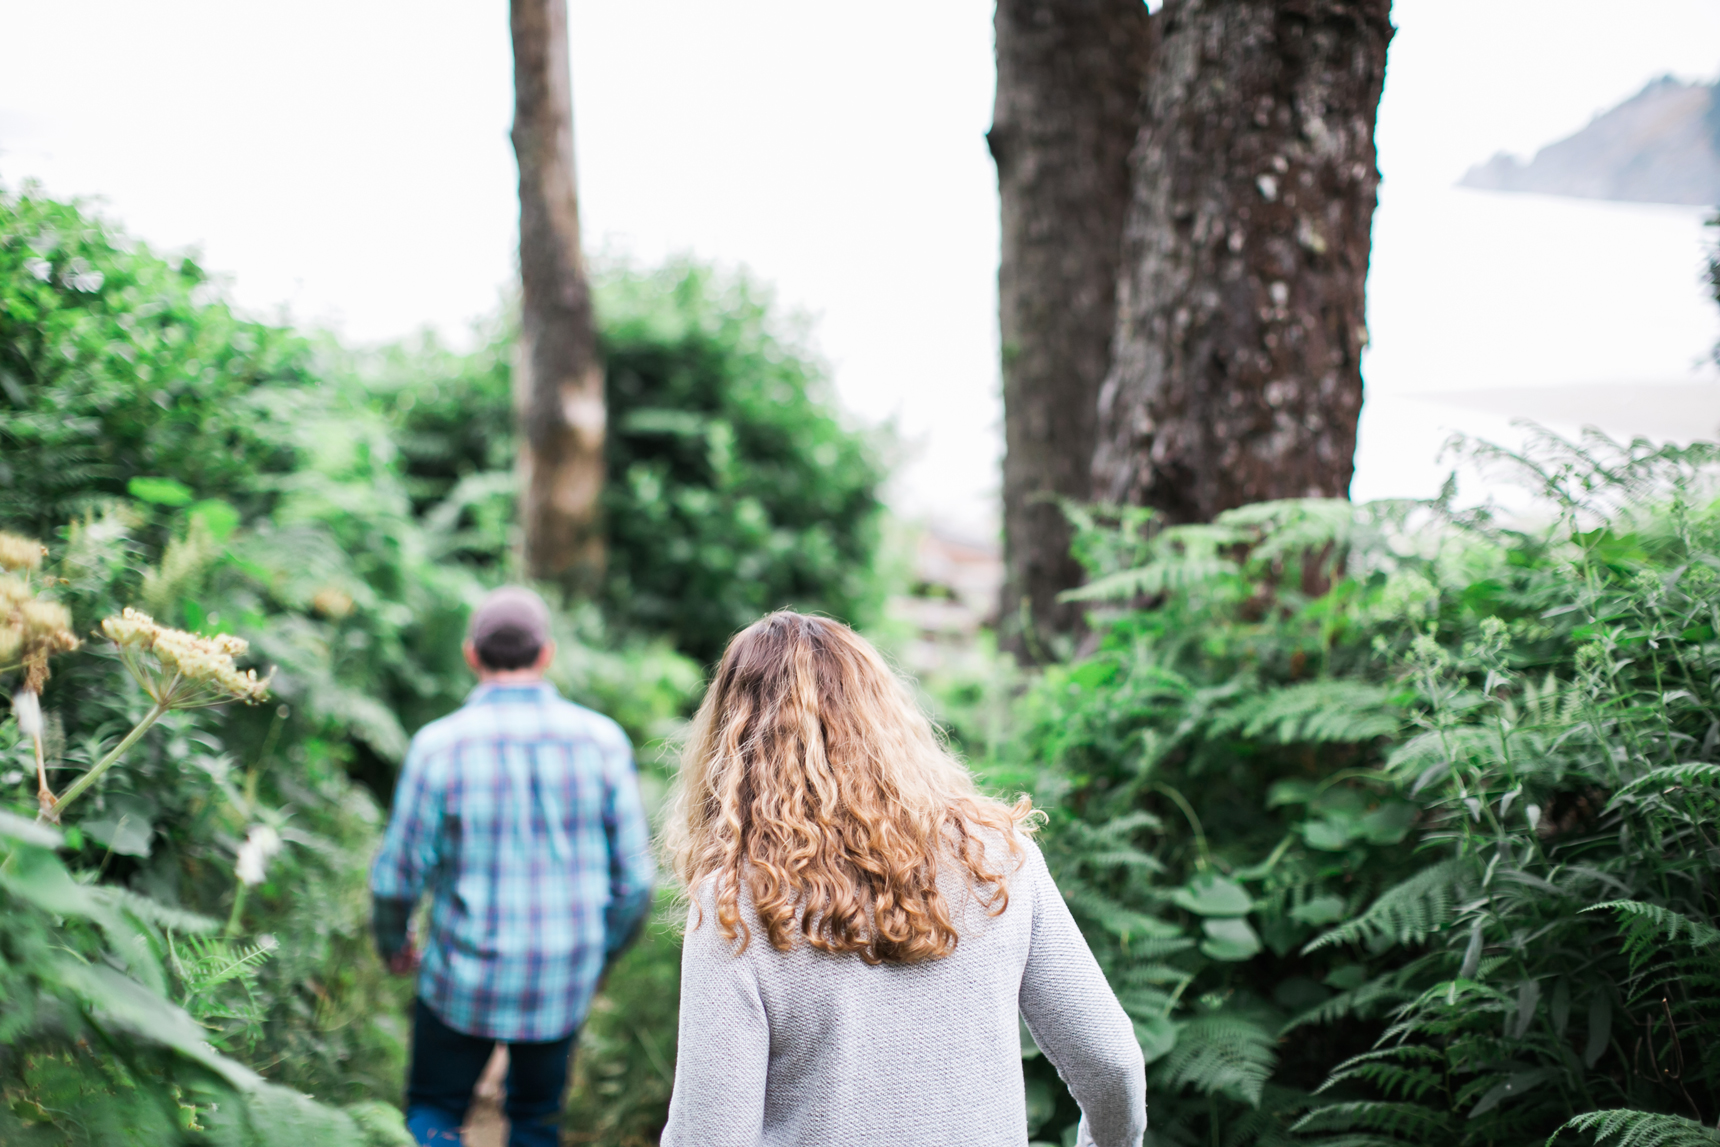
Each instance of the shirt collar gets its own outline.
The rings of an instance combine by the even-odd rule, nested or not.
[[[472,704],[505,702],[526,703],[539,702],[550,699],[559,699],[560,695],[555,686],[546,680],[499,683],[495,682],[480,683],[469,693],[465,703]]]

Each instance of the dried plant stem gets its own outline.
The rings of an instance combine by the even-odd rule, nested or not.
[[[41,736],[38,732],[32,734],[38,772],[38,800],[40,816],[52,818],[57,801],[47,781],[46,775],[44,750]]]
[[[137,725],[118,744],[87,772],[71,784],[50,809],[44,809],[37,820],[51,819],[57,821],[64,808],[86,790],[129,749],[133,746],[154,723],[169,710],[169,705],[158,701]]]

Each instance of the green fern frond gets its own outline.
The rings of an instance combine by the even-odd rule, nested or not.
[[[213,933],[221,928],[220,922],[212,918],[163,904],[153,899],[117,885],[103,884],[90,887],[88,894],[112,908],[126,912],[140,921],[162,929],[189,935]]]
[[[1136,1019],[1143,1020],[1166,1016],[1174,1005],[1176,997],[1170,993],[1154,988],[1138,988],[1134,989],[1118,989],[1115,994],[1119,1004],[1127,1014]]]
[[[1565,1130],[1594,1133],[1598,1141],[1616,1147],[1713,1147],[1720,1142],[1720,1132],[1683,1117],[1625,1109],[1613,1109],[1586,1113],[1568,1121],[1545,1142],[1551,1147]]]
[[[1389,706],[1390,690],[1372,684],[1350,680],[1320,680],[1293,685],[1252,697],[1215,720],[1210,731],[1217,736],[1236,732],[1248,739],[1265,738],[1283,744],[1312,743],[1363,743],[1398,732],[1400,722]]]
[[[1058,601],[1098,601],[1127,599],[1140,595],[1154,595],[1185,590],[1198,586],[1241,576],[1237,563],[1221,557],[1191,557],[1177,556],[1153,561],[1137,569],[1123,571],[1103,577],[1087,585],[1059,594]]]
[[[1162,829],[1162,821],[1151,813],[1138,811],[1100,825],[1094,825],[1078,821],[1067,824],[1062,832],[1066,850],[1080,857],[1080,864],[1090,868],[1127,867],[1156,873],[1164,871],[1164,865],[1155,857],[1132,844],[1130,839],[1137,831]]]
[[[1176,1046],[1166,1058],[1158,1074],[1161,1085],[1171,1088],[1190,1086],[1205,1094],[1228,1094],[1254,1107],[1260,1103],[1262,1090],[1276,1065],[1276,1037],[1261,1025],[1240,1016],[1222,1013],[1195,1018],[1180,1027]]]
[[[1133,963],[1124,970],[1114,974],[1113,981],[1120,988],[1125,989],[1145,985],[1154,986],[1177,985],[1194,979],[1193,973],[1162,962]]]
[[[1421,941],[1452,920],[1469,868],[1461,859],[1451,859],[1424,869],[1380,895],[1363,914],[1317,937],[1303,948],[1303,954],[1339,944],[1377,938],[1405,944]]]
[[[176,945],[170,937],[169,949],[172,965],[189,997],[205,996],[222,985],[235,980],[251,981],[257,968],[268,959],[273,949],[259,945],[235,946],[219,939],[190,935]]]
[[[1288,557],[1342,549],[1349,544],[1359,508],[1345,499],[1301,498],[1245,505],[1219,515],[1215,524],[1242,532],[1255,533],[1258,539],[1249,551],[1249,566],[1256,568],[1272,565]]]
[[[1291,1128],[1292,1132],[1360,1130],[1423,1138],[1441,1131],[1446,1127],[1447,1117],[1439,1111],[1416,1103],[1371,1101],[1356,1101],[1317,1107],[1298,1120]]]
[[[1067,904],[1076,915],[1091,921],[1129,944],[1132,952],[1144,956],[1148,950],[1141,945],[1149,941],[1173,946],[1152,948],[1153,954],[1163,954],[1192,947],[1196,941],[1182,939],[1182,930],[1176,925],[1129,908],[1083,882],[1066,878],[1060,882],[1060,889]]]
[[[1624,936],[1625,947],[1635,964],[1654,953],[1662,940],[1675,942],[1680,941],[1694,947],[1707,949],[1720,946],[1720,930],[1664,907],[1632,900],[1615,900],[1594,905],[1584,910],[1588,912],[1611,910],[1617,913]]]
[[[1487,728],[1465,726],[1427,732],[1410,739],[1388,756],[1384,769],[1387,773],[1413,786],[1411,795],[1435,781],[1456,762],[1487,769],[1504,764],[1508,759],[1497,732]]]
[[[1404,1044],[1398,1046],[1360,1054],[1337,1066],[1314,1093],[1319,1094],[1340,1083],[1352,1079],[1362,1079],[1372,1083],[1388,1096],[1395,1091],[1406,1100],[1418,1100],[1431,1088],[1439,1086],[1441,1077],[1428,1065],[1440,1064],[1444,1058],[1438,1050],[1423,1045]]]
[[[1379,1006],[1401,1003],[1413,995],[1397,986],[1395,976],[1389,975],[1375,978],[1349,991],[1341,992],[1327,1000],[1294,1016],[1280,1031],[1281,1037],[1298,1028],[1309,1025],[1325,1025],[1350,1016],[1367,1017],[1375,1013]]]
[[[1720,764],[1701,762],[1685,762],[1652,770],[1619,788],[1614,794],[1608,808],[1615,807],[1624,798],[1658,790],[1720,784]]]

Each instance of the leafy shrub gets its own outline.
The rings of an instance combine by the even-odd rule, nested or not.
[[[240,777],[210,710],[174,707],[263,691],[214,655],[214,642],[179,653],[93,641],[83,652],[57,656],[45,722],[34,713],[34,691],[14,685],[15,715],[0,725],[0,784],[14,809],[34,811],[38,761],[62,799],[51,811],[69,823],[63,833],[0,810],[0,907],[8,920],[0,960],[0,1084],[8,1103],[0,1118],[7,1143],[207,1142],[286,1143],[308,1135],[328,1143],[401,1142],[403,1127],[367,1099],[395,1081],[385,1024],[400,1001],[373,961],[352,963],[364,933],[364,858],[349,846],[370,841],[375,810],[328,761],[302,771],[284,767],[267,752]],[[84,630],[111,590],[105,558],[124,553],[123,530],[74,528],[64,559],[31,577],[52,588]],[[356,1119],[263,1080],[248,1064],[269,1068],[275,1078],[363,1104]],[[234,865],[246,838],[291,843],[277,864]],[[129,616],[103,626],[123,642],[135,631],[160,642],[196,643]],[[290,938],[237,939],[247,923],[266,923]],[[211,681],[188,694],[185,682],[219,672]],[[82,766],[76,784],[61,782],[70,763]],[[245,881],[258,885],[246,912]],[[30,547],[13,544],[10,565]],[[214,914],[227,907],[225,930]]]
[[[1720,1023],[1713,843],[1720,655],[1720,505],[1706,501],[1716,451],[1545,439],[1526,457],[1488,456],[1525,474],[1546,508],[1543,526],[1513,525],[1435,505],[1281,502],[1233,511],[1212,524],[1143,532],[1141,516],[1081,521],[1080,544],[1097,577],[1082,597],[1124,603],[1100,615],[1105,637],[1094,656],[1051,671],[1029,692],[1020,740],[992,766],[994,781],[1034,786],[1054,814],[1046,851],[1149,1055],[1154,1143],[1519,1144],[1543,1140],[1708,1143],[1720,1108],[1720,1060],[1706,1053]],[[1051,1074],[1030,1061],[1044,1138],[1067,1126],[1074,1113]]]
[[[678,646],[703,664],[714,664],[730,636],[768,610],[784,606],[824,611],[859,625],[870,621],[878,604],[871,567],[878,541],[880,465],[869,441],[844,427],[834,414],[827,380],[806,354],[777,336],[777,324],[756,286],[688,264],[649,274],[615,274],[598,289],[610,424],[605,502],[611,547],[607,599],[611,616],[623,625],[672,636]]]
[[[131,479],[172,475],[174,481],[160,488],[166,500],[187,503],[206,496],[226,499],[248,514],[261,513],[270,502],[270,477],[293,469],[294,457],[282,406],[261,400],[266,392],[291,393],[311,381],[311,345],[293,332],[237,318],[226,305],[210,297],[205,273],[191,259],[163,260],[75,207],[35,195],[0,195],[0,520],[32,536],[44,536],[104,499],[125,496]]]
[[[665,888],[640,940],[614,965],[581,1030],[564,1127],[565,1140],[571,1144],[634,1147],[655,1143],[666,1120],[676,1061],[680,971],[681,931],[686,908],[671,891]]]
[[[0,528],[47,537],[52,595],[71,610],[73,633],[91,636],[102,618],[135,604],[169,625],[248,638],[256,667],[275,669],[271,702],[163,716],[66,814],[64,867],[77,878],[194,918],[230,921],[220,936],[163,931],[156,954],[165,990],[222,1052],[284,1084],[345,1104],[399,1096],[411,985],[386,977],[369,949],[366,871],[407,732],[456,706],[472,683],[457,648],[468,606],[505,572],[501,565],[459,560],[459,532],[422,508],[435,493],[413,485],[391,413],[350,371],[346,354],[279,329],[238,321],[185,271],[74,209],[27,195],[0,199]],[[662,641],[612,641],[593,607],[556,616],[559,656],[551,676],[566,694],[610,712],[630,730],[647,763],[698,687],[698,668]],[[104,641],[88,640],[84,652],[58,658],[42,696],[45,761],[55,788],[88,770],[150,707]],[[35,748],[10,717],[0,716],[0,802],[22,813],[35,811]],[[262,882],[241,898],[233,864],[246,839],[265,827],[285,842]],[[58,1086],[98,1093],[112,1082],[94,1060],[42,1060]],[[8,1096],[27,1106],[47,1095],[45,1078],[7,1082]],[[33,1028],[0,1026],[28,1046]],[[0,1007],[25,1006],[6,989]]]
[[[619,632],[666,638],[701,663],[714,663],[730,635],[769,609],[792,604],[865,624],[879,605],[873,562],[878,542],[880,464],[873,444],[834,415],[828,383],[809,355],[777,333],[781,324],[755,286],[690,263],[651,272],[617,269],[601,276],[597,289],[601,344],[607,367],[607,481],[604,498],[609,544],[609,574],[602,604],[606,618]],[[510,537],[514,501],[510,323],[489,332],[483,347],[469,355],[454,355],[427,338],[351,368],[393,423],[414,510],[435,526],[450,555],[482,565],[500,562]]]

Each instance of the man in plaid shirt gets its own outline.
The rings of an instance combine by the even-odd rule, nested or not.
[[[418,968],[418,989],[407,1100],[407,1124],[418,1144],[457,1143],[474,1088],[496,1042],[511,1047],[506,1106],[512,1147],[552,1147],[574,1038],[605,967],[634,936],[649,907],[654,872],[630,744],[614,721],[562,699],[542,677],[554,654],[546,605],[531,591],[510,586],[490,594],[474,613],[464,653],[481,681],[461,709],[420,729],[410,745],[382,849],[371,870],[376,944],[397,974]],[[427,891],[432,899],[421,959],[407,926],[417,901]]]

